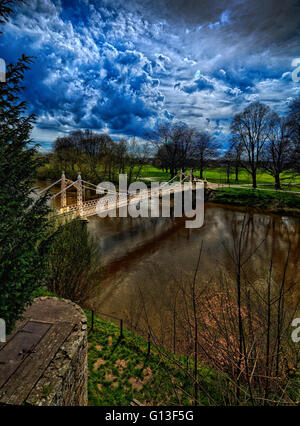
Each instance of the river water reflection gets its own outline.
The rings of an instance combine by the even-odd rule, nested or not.
[[[210,204],[205,205],[205,225],[200,229],[185,229],[185,219],[159,218],[106,218],[90,217],[88,226],[91,233],[96,240],[101,250],[101,260],[104,270],[99,293],[91,302],[91,306],[100,311],[126,319],[137,325],[146,309],[149,322],[165,328],[174,295],[176,283],[190,280],[194,273],[201,244],[203,244],[202,256],[198,276],[199,282],[216,282],[222,270],[228,273],[233,270],[231,255],[234,245],[237,240],[245,214],[243,210],[232,207]],[[300,219],[255,213],[246,213],[247,251],[254,254],[246,265],[248,278],[255,280],[265,277],[272,259],[274,264],[273,271],[274,277],[280,280],[289,248],[290,252],[287,279],[288,287],[300,279],[298,261],[300,250]]]

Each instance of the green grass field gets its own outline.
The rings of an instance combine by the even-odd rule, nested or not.
[[[227,183],[227,177],[226,172],[224,168],[209,168],[204,171],[204,176],[207,181],[214,183],[219,183],[223,184]],[[143,167],[141,177],[152,178],[159,180],[163,180],[168,181],[170,178],[170,174],[162,171],[162,170],[150,165]],[[230,184],[251,184],[251,176],[244,170],[240,170],[239,175],[239,180],[237,183],[235,180],[235,174],[231,172],[230,179]],[[257,175],[257,184],[274,184],[275,182],[273,177],[265,172],[259,171]],[[285,172],[281,175],[282,183],[293,183],[300,182],[300,176],[293,176],[293,174]],[[199,171],[195,171],[194,175],[199,178],[200,176]]]
[[[211,182],[218,183],[222,182],[223,183],[227,183],[227,178],[225,170],[221,168],[216,168],[212,169],[208,169],[205,175],[206,179]],[[251,176],[244,170],[240,170],[239,175],[239,180],[237,183],[235,180],[235,174],[231,172],[230,179],[230,184],[247,184],[251,185],[252,183]],[[257,184],[275,184],[274,178],[270,175],[262,171],[258,171],[257,176]],[[284,173],[281,175],[282,183],[296,182],[300,182],[300,176],[296,177],[293,176],[292,173]]]
[[[175,362],[170,361],[171,354],[162,349],[158,350],[152,345],[150,355],[147,357],[147,343],[144,339],[125,330],[123,339],[119,339],[120,330],[115,324],[96,318],[94,325],[94,331],[89,333],[89,350],[88,354],[89,376],[88,382],[89,398],[89,405],[97,406],[106,405],[129,405],[134,398],[144,405],[192,405],[193,386],[190,377],[183,371],[187,364],[186,358],[173,355]],[[204,366],[199,366],[199,379],[201,390],[198,403],[205,405],[222,405],[221,389],[225,384],[223,379],[218,377],[211,369]],[[192,360],[189,360],[189,374],[193,374]],[[90,325],[90,313],[87,313]]]

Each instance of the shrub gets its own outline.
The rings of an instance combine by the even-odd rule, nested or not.
[[[90,236],[87,229],[86,222],[80,219],[76,219],[58,226],[57,230],[52,237],[48,247],[48,269],[47,286],[50,291],[61,297],[69,299],[82,305],[95,293],[98,288],[100,274],[99,257],[99,253],[94,241]]]

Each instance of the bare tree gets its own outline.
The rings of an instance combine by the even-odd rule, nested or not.
[[[232,156],[233,163],[232,166],[234,167],[235,171],[235,181],[238,182],[239,180],[239,172],[241,165],[241,158],[243,150],[243,146],[241,142],[237,140],[233,140],[230,147],[230,152]]]
[[[231,172],[234,162],[234,155],[231,149],[228,149],[227,151],[220,160],[220,164],[224,166],[226,171],[227,184],[230,184],[230,176]]]
[[[169,153],[167,148],[165,144],[161,145],[162,146],[157,147],[157,149],[154,160],[154,165],[155,165],[159,168],[160,168],[167,173],[169,170],[170,163],[169,160]]]
[[[91,174],[98,178],[99,174],[97,170],[97,166],[101,163],[102,159],[107,155],[107,151],[112,141],[109,135],[105,134],[98,134],[90,130],[85,130],[84,132],[80,131],[81,130],[73,132],[72,137],[75,144],[81,152],[85,154],[90,167]]]
[[[289,108],[289,113],[287,119],[290,131],[293,144],[293,162],[291,165],[292,169],[297,173],[300,173],[300,95],[290,103]]]
[[[270,131],[267,139],[262,157],[263,162],[262,163],[263,168],[274,177],[275,181],[275,185],[276,189],[281,189],[280,174],[290,166],[291,159],[292,147],[290,128],[287,119],[278,117],[277,114],[274,114],[273,125]]]
[[[109,151],[113,142],[109,136],[105,134],[98,134],[90,130],[76,130],[67,136],[58,138],[54,141],[54,151],[60,163],[66,166],[71,164],[71,170],[73,171],[76,164],[88,163],[91,175],[98,179],[98,173],[97,168]]]
[[[127,147],[126,162],[128,174],[128,184],[130,184],[133,180],[137,181],[141,174],[143,167],[147,164],[149,157],[149,148],[148,144],[144,143],[145,144],[140,144],[134,139],[128,143]]]
[[[269,135],[272,122],[273,116],[269,107],[259,102],[254,102],[249,105],[243,112],[235,115],[231,125],[231,130],[235,141],[242,144],[244,157],[242,164],[245,169],[251,174],[253,188],[257,188],[257,180],[256,182],[257,171],[260,165],[264,146]]]
[[[200,178],[203,179],[203,175],[204,169],[207,165],[211,159],[217,158],[219,155],[218,150],[220,146],[214,139],[211,135],[205,132],[198,132],[194,134],[194,158],[197,165],[200,171]]]
[[[155,132],[151,135],[151,139],[157,150],[156,157],[163,168],[170,170],[171,178],[175,176],[180,169],[184,170],[187,166],[188,161],[192,154],[194,147],[194,137],[193,139],[194,130],[183,123],[177,123],[165,122],[159,124]]]

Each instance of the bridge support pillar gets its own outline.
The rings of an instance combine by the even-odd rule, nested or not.
[[[61,191],[64,191],[61,194],[61,208],[65,208],[67,206],[67,202],[66,185],[66,180],[65,173],[63,170],[61,178]]]

